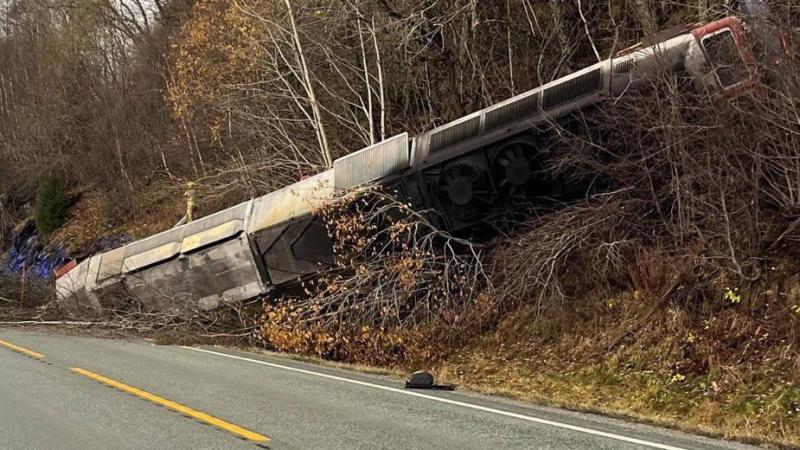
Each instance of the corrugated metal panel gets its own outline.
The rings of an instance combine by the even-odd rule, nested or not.
[[[125,258],[123,262],[123,273],[139,270],[169,259],[177,255],[180,252],[181,242],[169,242],[164,245],[141,252]]]
[[[244,227],[244,223],[250,202],[248,201],[198,220],[185,225],[180,248],[180,252],[187,253],[215,242],[232,237],[242,231]]]
[[[288,194],[288,187],[277,190],[258,198],[254,199],[253,206],[248,226],[248,233],[264,229],[276,223],[276,220],[279,220],[279,215],[275,206],[279,203],[281,197]]]
[[[123,264],[123,273],[134,271],[157,263],[175,256],[179,253],[184,227],[178,227],[127,245],[125,249]]]
[[[183,225],[152,236],[129,244],[125,248],[125,258],[141,253],[145,252],[172,242],[181,242],[183,235],[184,229]]]
[[[98,283],[110,278],[121,274],[122,272],[123,262],[125,254],[125,247],[123,246],[104,253],[101,256],[100,269],[98,273],[97,280]]]
[[[329,170],[315,176],[286,187],[254,200],[252,211],[247,232],[252,233],[269,227],[306,213],[330,200],[334,197],[334,170]]]
[[[87,271],[86,286],[90,288],[96,284],[101,264],[101,254],[95,254],[89,261],[88,269]]]
[[[62,299],[68,299],[75,295],[81,294],[84,288],[90,260],[84,260],[73,269],[63,276],[56,280],[56,289],[58,297]]]
[[[206,246],[210,244],[224,240],[239,234],[243,228],[243,220],[232,220],[230,221],[184,238],[181,244],[180,252],[185,254]]]
[[[84,288],[89,269],[89,264],[91,260],[87,259],[82,262],[77,268],[78,270],[76,275],[75,284],[77,287]]]
[[[337,190],[345,190],[375,180],[392,173],[409,167],[408,133],[404,133],[338,159],[334,163],[334,185]]]
[[[70,272],[61,277],[56,280],[56,294],[59,299],[64,300],[68,298],[72,295],[71,288],[72,282]]]
[[[308,213],[333,199],[335,194],[334,185],[334,170],[329,170],[296,184],[296,188],[292,190],[296,196],[296,206],[293,212],[293,217],[297,217]]]
[[[184,239],[189,236],[208,230],[235,220],[244,221],[249,202],[245,202],[232,207],[189,223],[185,225],[183,235]]]
[[[613,72],[616,74],[629,73],[632,69],[634,65],[634,59],[632,56],[628,56],[623,59],[614,62],[614,67]]]
[[[457,123],[444,125],[444,126],[432,131],[430,137],[430,141],[428,153],[429,155],[459,142],[475,136],[479,133],[481,115],[476,116]]]
[[[538,111],[539,105],[540,92],[535,92],[531,94],[490,110],[485,113],[485,130],[489,131],[532,115]]]
[[[598,68],[562,82],[546,89],[543,94],[542,107],[546,110],[550,110],[594,92],[602,89],[602,68]]]

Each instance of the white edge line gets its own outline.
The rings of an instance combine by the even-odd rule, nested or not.
[[[354,384],[397,393],[431,400],[481,411],[519,419],[531,422],[548,425],[587,434],[594,435],[625,442],[666,450],[686,450],[682,448],[648,441],[616,434],[582,427],[535,417],[458,401],[420,393],[351,379],[274,363],[193,347],[179,346],[181,348],[215,355],[296,372]]]

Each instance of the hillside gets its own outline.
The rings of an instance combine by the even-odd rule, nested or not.
[[[191,318],[142,314],[126,303],[110,317],[81,318],[116,329],[141,332],[166,341],[218,338],[313,357],[406,370],[431,367],[442,378],[471,388],[580,409],[594,410],[745,440],[800,447],[800,277],[796,261],[800,251],[799,88],[795,54],[800,8],[789,1],[773,2],[773,19],[784,33],[789,51],[781,89],[763,88],[726,102],[687,88],[684,78],[666,75],[640,93],[576,113],[540,130],[548,178],[591,187],[568,201],[537,207],[496,226],[491,238],[442,234],[416,213],[377,192],[367,193],[374,202],[320,209],[336,246],[336,265],[293,292],[276,294],[232,309]],[[0,159],[0,241],[9,256],[48,267],[64,254],[79,258],[170,228],[186,214],[186,192],[192,189],[198,218],[328,169],[336,158],[402,132],[415,135],[612,56],[663,29],[727,16],[729,2],[707,0],[686,4],[663,1],[586,2],[485,0],[274,1],[180,0],[117,4],[92,0],[10,0],[0,5]],[[0,319],[14,319],[60,319],[62,315],[37,287],[25,300],[16,262],[0,275]],[[403,211],[388,220],[378,205]]]

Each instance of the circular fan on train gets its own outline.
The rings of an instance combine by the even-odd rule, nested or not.
[[[547,176],[541,155],[532,144],[524,142],[512,142],[501,148],[494,158],[492,169],[494,178],[497,184],[498,189],[503,197],[513,202],[526,202],[547,190]]]
[[[482,216],[492,207],[493,199],[493,189],[486,169],[478,164],[467,161],[460,161],[445,168],[439,178],[436,190],[437,198],[445,213],[452,218],[462,221],[468,221],[476,219]]]

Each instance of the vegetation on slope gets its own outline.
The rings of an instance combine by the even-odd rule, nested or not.
[[[798,179],[792,164],[767,167],[771,162],[790,160],[797,148],[786,143],[797,130],[785,96],[745,99],[722,112],[681,95],[664,104],[664,98],[638,99],[595,113],[606,119],[599,138],[577,133],[555,145],[569,149],[561,156],[575,164],[605,158],[597,173],[612,178],[613,191],[529,221],[522,229],[490,246],[478,260],[424,250],[425,230],[403,234],[425,224],[412,216],[386,227],[403,250],[376,254],[369,249],[386,244],[369,228],[372,206],[330,220],[335,231],[342,227],[348,234],[333,233],[340,245],[340,268],[307,285],[306,295],[267,303],[260,336],[273,349],[334,359],[412,369],[432,367],[447,380],[482,390],[571,407],[625,415],[729,437],[800,445],[800,376],[800,280],[798,276],[795,208],[786,195],[795,188],[782,182]],[[653,109],[638,122],[627,115],[648,106]],[[632,125],[648,143],[628,138]],[[658,112],[670,112],[672,127],[660,127],[667,119]],[[449,302],[431,302],[429,295],[443,295]],[[429,288],[432,278],[436,287],[450,289],[446,294]],[[674,170],[653,171],[651,167],[670,167]],[[463,263],[470,269],[448,270]],[[440,246],[450,238],[438,236]]]
[[[34,212],[34,217],[36,226],[40,233],[47,236],[51,234],[64,224],[67,210],[69,205],[69,201],[63,181],[59,176],[51,174],[46,174],[39,181]]]
[[[270,348],[347,361],[411,368],[430,365],[455,382],[538,400],[674,423],[735,436],[769,439],[800,445],[798,341],[800,298],[796,268],[800,195],[798,78],[793,72],[783,92],[765,92],[724,105],[687,91],[681,79],[660,79],[645,96],[628,98],[544,129],[551,173],[599,181],[605,192],[577,204],[538,213],[484,248],[435,231],[419,216],[381,196],[357,207],[322,211],[337,242],[338,264],[295,295],[267,299],[261,314],[231,314]],[[606,57],[660,28],[726,15],[722,1],[546,2],[496,0],[230,1],[130,3],[130,11],[92,0],[5,1],[0,32],[0,159],[0,231],[7,229],[33,194],[38,176],[56,168],[86,195],[55,237],[79,244],[122,230],[139,237],[171,225],[182,216],[181,197],[186,181],[196,184],[202,214],[275,188],[322,169],[340,155],[399,132],[425,130]],[[799,8],[789,1],[774,5],[791,44],[795,43]],[[181,318],[150,318],[147,327],[172,326]],[[403,213],[385,217],[379,206]]]
[[[114,3],[94,0],[6,0],[0,7],[0,158],[8,163],[0,167],[0,193],[15,189],[24,198],[41,174],[55,168],[65,174],[67,184],[100,194],[108,214],[130,223],[152,221],[155,214],[167,226],[181,215],[153,207],[163,198],[180,197],[188,180],[196,183],[202,214],[289,183],[321,169],[330,159],[403,131],[415,133],[504,99],[597,60],[594,49],[605,58],[654,30],[723,13],[722,2],[708,1],[703,9],[666,2],[577,2],[510,0],[277,1],[179,0],[148,2],[132,1],[129,8],[114,8]]]

